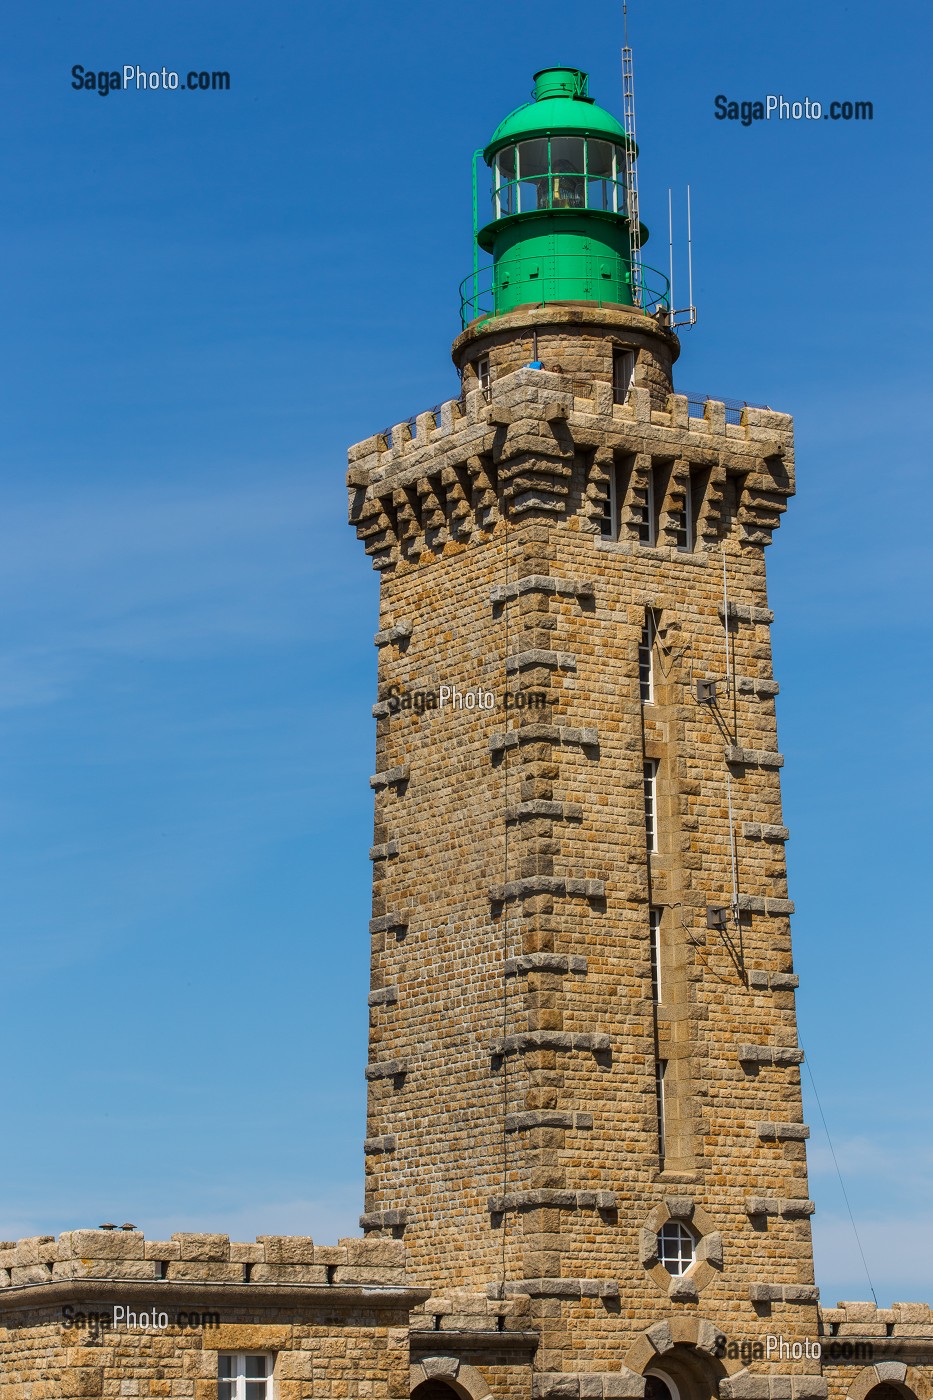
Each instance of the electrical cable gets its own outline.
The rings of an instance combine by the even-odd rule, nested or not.
[[[819,1112],[849,1217],[872,1297],[876,1307],[879,1305],[849,1199],[817,1089],[809,1055],[805,1053],[805,1061]]]

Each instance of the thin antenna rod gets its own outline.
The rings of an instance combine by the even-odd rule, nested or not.
[[[668,197],[669,227],[669,291],[670,307],[672,316],[676,305],[674,297],[674,269],[673,236],[672,197],[672,190],[669,186]]]
[[[688,252],[688,297],[691,319],[694,319],[693,281],[692,272],[692,235],[691,212],[691,192],[689,182],[687,188],[687,230]]]

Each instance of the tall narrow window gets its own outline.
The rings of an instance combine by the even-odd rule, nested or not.
[[[619,492],[618,469],[614,463],[609,472],[608,490],[600,520],[600,531],[602,538],[614,540],[618,538],[618,527],[620,512],[618,496]]]
[[[655,1004],[659,1004],[662,1000],[661,963],[660,953],[661,923],[661,908],[652,907],[649,912],[650,954],[651,986],[652,999]]]
[[[672,522],[674,529],[674,543],[677,550],[683,552],[692,552],[694,537],[692,473],[688,471],[684,485],[683,505],[672,512]]]
[[[488,356],[482,356],[476,362],[476,370],[477,384],[488,400],[490,395],[491,385],[491,376],[490,361]]]
[[[654,651],[655,629],[653,612],[647,610],[640,641],[638,654],[640,695],[642,703],[654,703]]]
[[[613,351],[613,400],[617,405],[626,403],[634,377],[635,363],[635,355],[633,351],[618,349]]]
[[[655,1086],[658,1132],[658,1146],[660,1165],[663,1170],[666,1153],[666,1119],[665,1088],[667,1065],[667,1060],[658,1060],[656,1064]]]
[[[656,852],[658,848],[657,843],[657,778],[658,764],[657,760],[644,760],[644,808],[647,848],[649,852]]]
[[[635,514],[637,519],[638,537],[640,543],[649,546],[655,546],[657,538],[657,524],[656,507],[655,474],[654,470],[649,470],[646,481],[644,502],[635,507]]]

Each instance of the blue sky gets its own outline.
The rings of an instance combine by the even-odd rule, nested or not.
[[[70,7],[41,0],[4,18],[3,265],[2,671],[6,1100],[0,1231],[6,1238],[128,1218],[157,1236],[178,1228],[354,1234],[360,1206],[365,1042],[376,578],[345,522],[345,446],[453,393],[448,344],[458,329],[456,287],[470,267],[470,152],[527,93],[534,69],[560,62],[588,68],[595,97],[619,110],[620,6],[521,0],[466,13],[431,3],[231,6],[146,0]],[[801,1028],[881,1302],[927,1294],[933,1223],[915,1214],[933,1184],[928,907],[931,688],[928,513],[930,121],[925,64],[931,17],[921,4],[820,6],[632,0],[643,215],[659,234],[645,256],[664,266],[667,187],[693,186],[698,327],[686,335],[677,386],[769,403],[797,415],[799,491],[769,556],[791,872]],[[825,1301],[869,1296],[816,1108],[808,1101],[818,1274]],[[69,86],[73,66],[229,69],[229,93],[84,93]],[[714,120],[716,96],[873,100],[874,122],[737,123]]]

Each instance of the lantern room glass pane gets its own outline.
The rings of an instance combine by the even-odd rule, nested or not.
[[[550,139],[550,166],[549,203],[551,208],[582,208],[585,204],[585,162],[584,141],[582,137],[557,136]]]
[[[493,217],[499,219],[517,212],[516,159],[516,148],[510,145],[496,155],[493,176]]]
[[[548,142],[546,138],[537,138],[519,143],[518,147],[519,175],[522,180],[536,176],[546,176],[548,172]]]

